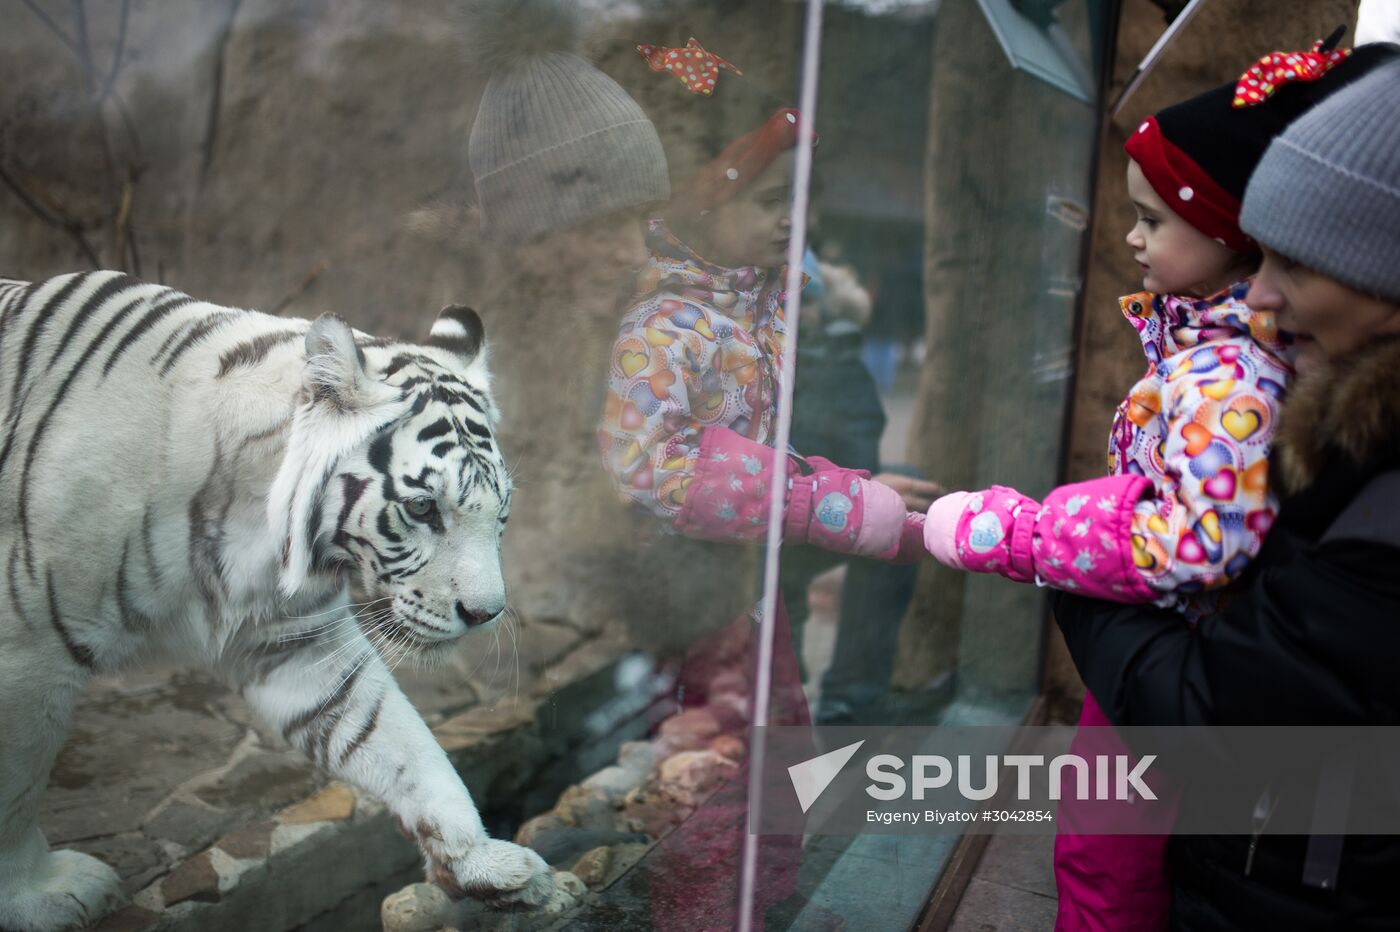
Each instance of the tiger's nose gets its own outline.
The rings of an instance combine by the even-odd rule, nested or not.
[[[475,627],[487,623],[499,615],[502,609],[468,609],[462,602],[458,601],[455,604],[455,612],[458,618],[468,627]]]

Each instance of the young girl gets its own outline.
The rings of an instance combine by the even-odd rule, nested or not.
[[[1209,603],[1208,594],[1237,578],[1259,550],[1278,506],[1268,480],[1270,442],[1282,397],[1293,371],[1271,314],[1252,311],[1242,302],[1258,264],[1258,248],[1238,227],[1240,203],[1250,174],[1272,138],[1318,100],[1366,72],[1386,53],[1324,51],[1319,43],[1311,52],[1268,55],[1239,82],[1220,87],[1146,119],[1128,141],[1128,189],[1139,219],[1125,238],[1142,270],[1145,292],[1120,299],[1122,310],[1139,333],[1150,367],[1117,410],[1109,442],[1109,477],[1056,488],[1041,502],[1005,487],[949,494],[931,506],[925,528],[927,549],[944,564],[1122,602],[1176,604],[1190,621]],[[1056,845],[1056,875],[1060,894],[1058,930],[1164,928],[1169,900],[1164,861],[1167,836],[1059,835]],[[1080,725],[1108,725],[1093,697],[1086,695]],[[1061,829],[1072,828],[1074,806],[1068,803],[1061,809]],[[1076,744],[1102,739],[1081,734]]]
[[[651,221],[648,237],[650,259],[638,277],[634,301],[622,321],[612,355],[608,396],[598,440],[605,463],[623,496],[644,506],[680,533],[704,540],[757,540],[765,534],[771,483],[785,482],[784,540],[815,544],[837,552],[888,557],[921,553],[921,515],[908,515],[900,494],[862,471],[845,469],[818,457],[781,456],[771,447],[785,338],[783,267],[791,235],[789,211],[798,113],[785,108],[723,150],[678,192],[664,220]]]

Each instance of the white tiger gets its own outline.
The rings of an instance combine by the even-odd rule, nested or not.
[[[31,283],[0,279],[0,822],[0,928],[21,932],[79,927],[118,905],[121,888],[111,867],[76,851],[49,851],[35,815],[77,695],[93,673],[121,670],[152,654],[203,664],[237,687],[253,709],[324,769],[382,798],[423,849],[430,878],[488,900],[539,905],[555,895],[550,869],[535,852],[487,836],[471,797],[432,735],[389,674],[380,651],[446,652],[461,634],[494,623],[506,606],[498,549],[511,498],[510,480],[491,430],[498,414],[490,396],[482,321],[467,308],[444,308],[424,346],[367,338],[329,314],[312,322],[220,307],[114,272],[92,272]],[[351,573],[377,601],[357,620],[347,595]]]

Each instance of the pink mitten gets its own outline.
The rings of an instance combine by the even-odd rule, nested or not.
[[[974,494],[966,491],[954,491],[945,494],[936,500],[929,508],[923,530],[923,541],[928,553],[945,565],[958,570],[966,569],[958,555],[956,534],[961,517]]]
[[[889,559],[898,553],[907,513],[902,497],[893,489],[868,479],[866,472],[836,468],[793,478],[784,525],[785,540],[805,542],[833,551]]]
[[[770,490],[774,481],[786,482],[783,539],[795,543],[809,543],[837,552],[890,558],[898,554],[908,512],[899,494],[889,487],[870,481],[868,472],[841,468],[817,456],[808,461],[819,469],[809,475],[795,475],[799,466],[769,447],[724,428],[707,428],[702,434],[700,452],[675,528],[690,537],[709,540],[755,540],[766,532]]]
[[[997,486],[977,492],[953,492],[938,499],[928,511],[924,540],[929,552],[946,565],[971,572],[996,573],[1018,582],[1034,581],[1060,589],[1121,602],[1148,602],[1157,597],[1133,565],[1131,537],[1135,502],[1152,489],[1150,481],[1140,476],[1115,476],[1059,487],[1041,503],[1013,489]]]

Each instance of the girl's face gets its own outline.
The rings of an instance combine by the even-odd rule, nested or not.
[[[1137,221],[1126,237],[1126,242],[1134,251],[1134,258],[1142,269],[1144,289],[1154,293],[1206,297],[1251,274],[1254,269],[1254,262],[1201,232],[1172,210],[1153,189],[1136,161],[1129,159],[1127,175],[1128,192],[1137,212]]]
[[[1355,290],[1266,248],[1262,265],[1245,300],[1251,308],[1274,312],[1279,328],[1295,338],[1297,371],[1301,374],[1348,353],[1375,339],[1400,335],[1400,306]]]
[[[792,182],[796,151],[789,150],[778,157],[756,178],[736,196],[687,224],[689,236],[682,235],[704,257],[726,268],[756,267],[774,268],[785,263],[791,235],[791,216]]]

